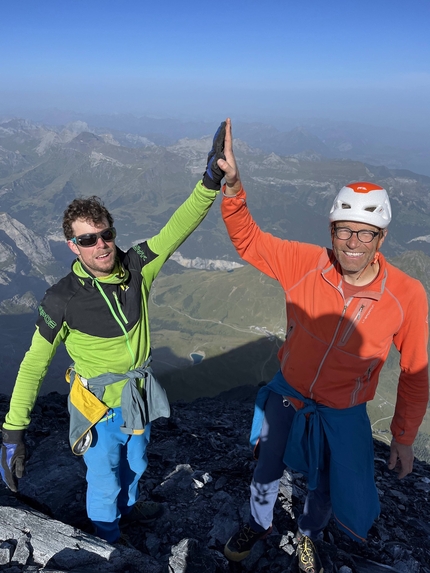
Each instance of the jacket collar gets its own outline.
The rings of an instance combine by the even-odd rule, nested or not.
[[[379,252],[379,273],[371,285],[363,286],[363,290],[357,292],[354,296],[358,298],[371,298],[375,300],[379,300],[384,292],[388,274],[386,258]],[[343,280],[343,276],[341,268],[331,249],[326,249],[326,257],[320,259],[320,266],[325,258],[325,264],[322,268],[322,277],[336,288],[340,288]]]
[[[92,283],[95,281],[106,284],[119,284],[121,285],[127,282],[129,275],[129,271],[125,269],[117,257],[112,274],[107,277],[96,277],[83,265],[79,259],[75,260],[72,265],[72,271],[74,274],[81,282],[86,281],[91,281]]]

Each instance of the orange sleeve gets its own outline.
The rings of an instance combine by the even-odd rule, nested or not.
[[[391,425],[391,430],[394,437],[399,443],[409,445],[413,443],[426,412],[429,396],[428,353],[427,349],[428,341],[428,303],[426,293],[420,282],[414,279],[408,287],[409,295],[408,305],[404,309],[404,321],[399,331],[394,337],[393,341],[400,354],[400,372],[395,411]]]
[[[241,258],[251,264],[264,273],[274,279],[278,279],[279,275],[277,271],[277,258],[276,253],[281,247],[283,241],[268,233],[264,233],[258,226],[252,217],[247,207],[245,192],[242,187],[235,197],[230,197],[224,196],[221,206],[222,216],[231,240],[236,250]]]
[[[243,188],[233,197],[224,196],[221,205],[222,216],[231,240],[240,257],[271,278],[279,281],[285,291],[300,277],[317,263],[324,248],[314,245],[281,239],[261,230],[249,212],[246,201],[246,193]]]

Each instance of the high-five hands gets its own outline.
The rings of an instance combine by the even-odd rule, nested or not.
[[[233,152],[231,122],[230,118],[226,119],[224,150],[225,159],[221,158],[217,161],[218,165],[224,173],[226,183],[225,196],[234,196],[241,188],[241,184],[239,172]]]
[[[217,162],[220,158],[225,159],[224,152],[223,154],[226,129],[226,122],[222,122],[214,136],[213,140],[213,144],[208,156],[206,171],[203,176],[203,185],[207,188],[213,190],[219,190],[221,186],[221,182],[224,176],[224,173]]]

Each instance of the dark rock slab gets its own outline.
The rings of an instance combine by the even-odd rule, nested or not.
[[[75,571],[84,567],[89,568],[94,572],[109,571],[116,572],[128,570],[135,572],[160,573],[161,568],[150,556],[143,554],[136,550],[120,546],[113,546],[94,536],[85,533],[71,526],[48,517],[32,509],[24,509],[12,507],[0,507],[0,538],[5,540],[13,547],[9,563],[23,567],[34,564],[44,567],[40,570],[50,570],[53,566],[60,571]]]
[[[20,493],[16,496],[0,485],[0,566],[11,573],[32,571],[90,573],[101,571],[161,573],[222,573],[239,571],[248,573],[297,573],[294,538],[297,517],[301,511],[306,493],[306,482],[301,474],[285,471],[275,509],[273,533],[256,545],[249,557],[239,564],[229,563],[223,555],[223,546],[234,530],[249,518],[249,487],[255,462],[248,441],[254,401],[258,388],[246,386],[213,398],[201,398],[191,403],[180,401],[173,404],[171,418],[158,420],[153,425],[149,450],[149,467],[140,483],[142,499],[155,499],[163,504],[164,515],[151,526],[129,526],[124,530],[136,549],[114,548],[92,535],[85,512],[85,467],[82,460],[71,455],[67,440],[68,420],[65,396],[53,394],[39,398],[27,436],[29,453],[26,476],[20,481]],[[334,522],[329,523],[319,549],[326,573],[382,573],[386,571],[430,573],[430,469],[428,464],[416,460],[413,474],[400,481],[387,467],[388,445],[375,441],[375,476],[381,502],[381,515],[372,527],[367,544],[358,545],[337,529]],[[0,422],[7,409],[7,400],[0,395]],[[15,563],[9,554],[19,548]]]

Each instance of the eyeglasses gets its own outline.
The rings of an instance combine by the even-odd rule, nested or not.
[[[335,237],[341,240],[347,240],[351,238],[353,234],[356,234],[359,241],[363,243],[371,243],[375,237],[380,235],[380,231],[375,231],[367,230],[363,229],[358,231],[354,231],[348,228],[344,227],[335,227],[334,230]]]
[[[89,233],[74,237],[70,239],[73,243],[82,247],[91,247],[96,245],[98,241],[99,237],[105,242],[109,242],[113,241],[116,237],[116,229],[113,227],[111,227],[99,232],[95,233]]]

